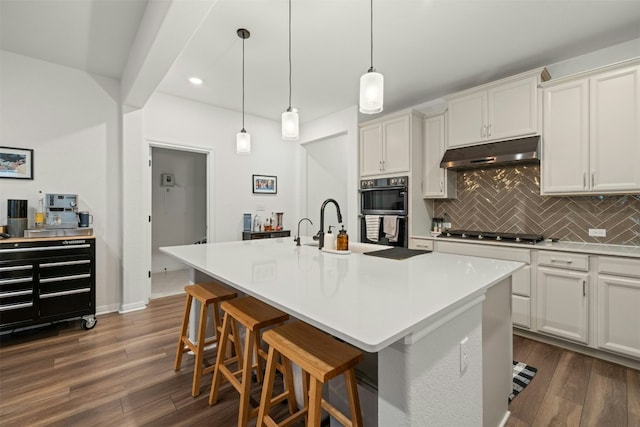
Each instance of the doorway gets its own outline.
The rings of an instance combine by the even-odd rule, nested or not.
[[[201,243],[207,243],[207,157],[206,153],[164,147],[150,146],[151,170],[151,280],[150,299],[182,293],[185,285],[190,283],[190,270],[183,264],[159,251],[159,247]]]

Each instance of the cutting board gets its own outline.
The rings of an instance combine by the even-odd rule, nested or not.
[[[385,258],[400,260],[412,257],[418,255],[425,254],[433,251],[427,250],[422,250],[410,249],[402,247],[395,247],[388,249],[382,250],[369,252],[365,252],[364,255],[374,256],[378,257]]]

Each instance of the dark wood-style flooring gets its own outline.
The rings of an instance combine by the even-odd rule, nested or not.
[[[184,295],[152,300],[147,310],[120,315],[116,313],[100,316],[94,329],[85,331],[74,321],[0,337],[0,426],[36,426],[40,425],[79,426],[199,425],[236,426],[238,394],[227,385],[221,392],[219,403],[212,407],[207,404],[211,375],[203,379],[200,396],[193,398],[190,393],[192,376],[193,357],[184,357],[182,371],[174,372],[173,364],[184,300]],[[514,399],[510,406],[512,414],[507,426],[640,426],[640,372],[545,344],[514,336],[514,358],[538,367],[538,373],[530,385]],[[259,399],[259,385],[253,391],[254,399]],[[277,409],[286,412],[285,404]]]

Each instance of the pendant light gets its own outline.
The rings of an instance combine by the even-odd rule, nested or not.
[[[291,0],[289,0],[289,18],[288,25],[289,45],[289,49],[288,53],[289,57],[289,102],[287,110],[282,113],[282,140],[299,140],[299,118],[297,109],[291,107],[292,79],[291,43]]]
[[[366,114],[375,114],[383,111],[384,81],[383,74],[377,73],[373,67],[373,0],[370,1],[371,8],[371,65],[367,72],[361,76],[360,85],[359,112]]]
[[[242,40],[242,129],[236,136],[236,145],[237,153],[250,153],[251,149],[251,141],[250,134],[244,129],[244,118],[245,110],[244,106],[245,92],[245,64],[244,43],[246,39],[250,37],[250,32],[247,30],[242,28],[237,30],[237,34]]]

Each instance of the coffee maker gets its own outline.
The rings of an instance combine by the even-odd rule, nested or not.
[[[46,222],[45,227],[50,229],[67,228],[75,228],[78,226],[77,211],[77,194],[46,194],[44,198],[46,215]]]

